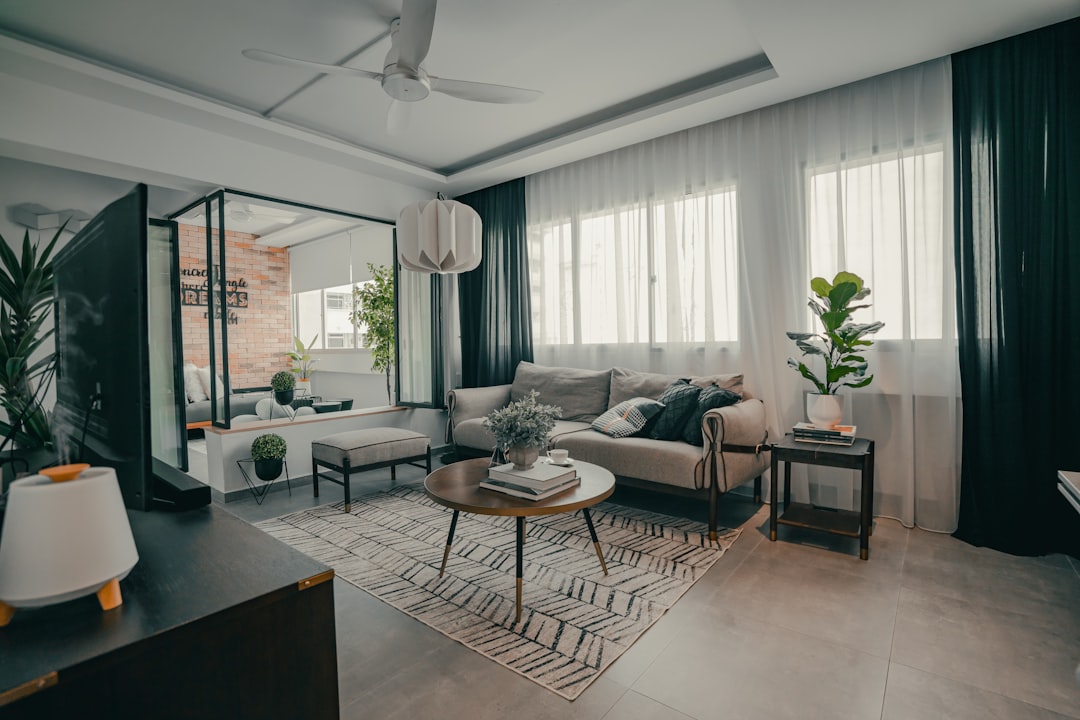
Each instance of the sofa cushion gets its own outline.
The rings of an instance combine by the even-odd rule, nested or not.
[[[741,399],[740,395],[712,384],[702,389],[698,397],[697,406],[688,417],[682,433],[682,440],[692,445],[703,446],[702,427],[702,419],[705,413],[709,410],[735,404]]]
[[[612,369],[609,392],[608,407],[613,407],[619,403],[637,396],[654,399],[658,399],[665,389],[678,380],[678,376],[658,373],[644,372],[617,367]],[[742,395],[743,374],[725,374],[690,378],[690,383],[702,387],[714,384],[721,388],[730,390]]]
[[[568,433],[553,440],[552,447],[569,450],[570,457],[602,466],[618,476],[650,481],[688,489],[699,489],[704,487],[704,466],[702,449],[680,442],[669,442],[640,437],[614,438],[590,430],[585,432]]]
[[[496,441],[494,436],[488,429],[483,426],[483,418],[471,418],[455,425],[454,432],[454,441],[456,445],[473,449],[490,452],[494,449]],[[548,434],[549,442],[553,442],[559,436],[588,429],[589,425],[581,422],[565,421],[559,420]]]
[[[702,389],[685,379],[680,379],[670,385],[661,394],[658,401],[664,405],[664,409],[658,416],[652,426],[649,437],[660,440],[681,440],[684,427],[689,416],[696,410],[698,399]]]
[[[600,415],[591,425],[592,429],[615,438],[629,437],[638,433],[643,429],[650,418],[658,414],[664,409],[664,405],[657,401],[643,397],[637,397],[622,402]]]
[[[539,393],[538,402],[562,407],[562,420],[590,422],[608,409],[608,395],[610,380],[610,370],[597,371],[558,367],[547,367],[523,361],[518,364],[511,389],[510,400],[516,401],[528,396],[531,389]]]

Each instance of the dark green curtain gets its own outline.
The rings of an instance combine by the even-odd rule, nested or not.
[[[525,180],[521,178],[455,198],[477,210],[483,225],[483,258],[477,269],[458,276],[462,361],[462,386],[471,387],[511,383],[519,360],[533,360],[529,278],[525,208]]]
[[[1016,554],[1069,553],[1080,557],[1080,517],[1056,490],[1057,469],[1080,470],[1080,123],[1080,23],[1077,19],[957,54],[952,57],[959,346],[963,402],[963,442],[960,515],[957,538]]]

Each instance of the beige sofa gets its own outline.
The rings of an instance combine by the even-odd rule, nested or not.
[[[491,454],[496,440],[483,425],[483,417],[536,389],[540,402],[562,406],[563,416],[549,435],[549,447],[566,448],[572,457],[602,466],[614,473],[621,482],[696,496],[708,494],[710,537],[716,538],[718,496],[753,479],[755,502],[760,500],[760,475],[769,465],[764,404],[743,392],[741,375],[723,375],[690,379],[694,384],[705,385],[713,383],[742,395],[742,401],[732,405],[707,411],[702,418],[703,446],[644,437],[613,438],[592,429],[590,423],[609,408],[633,397],[657,398],[678,377],[617,368],[601,371],[539,366],[524,361],[518,366],[513,384],[453,390],[449,394],[449,438],[460,453]]]

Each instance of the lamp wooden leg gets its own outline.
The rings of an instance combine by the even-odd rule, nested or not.
[[[107,611],[116,608],[122,604],[122,596],[119,584],[119,580],[114,578],[104,585],[96,594],[103,611]]]
[[[0,601],[0,627],[7,626],[11,620],[15,612],[15,608],[14,607]]]

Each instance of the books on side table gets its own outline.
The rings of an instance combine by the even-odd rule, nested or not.
[[[537,501],[550,497],[580,484],[580,478],[572,465],[562,466],[546,462],[536,462],[532,467],[524,470],[515,470],[512,462],[489,468],[487,479],[480,482],[479,487],[525,499]]]
[[[794,440],[801,442],[821,443],[848,446],[852,445],[855,439],[856,425],[838,425],[832,428],[823,427],[804,422],[800,422],[795,425],[792,431]]]

